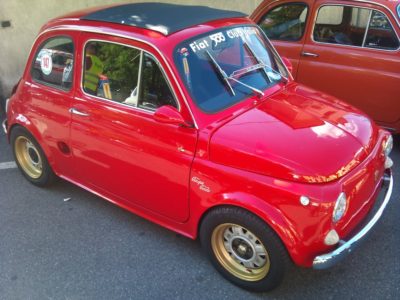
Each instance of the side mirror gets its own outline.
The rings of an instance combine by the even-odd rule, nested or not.
[[[160,107],[155,111],[154,115],[154,119],[159,122],[162,123],[178,125],[182,125],[186,126],[188,125],[186,121],[184,119],[181,114],[175,107],[169,105],[165,105]]]
[[[293,75],[293,66],[291,62],[288,58],[284,57],[281,57],[282,60],[289,72]]]

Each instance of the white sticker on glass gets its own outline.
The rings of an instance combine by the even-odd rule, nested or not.
[[[49,53],[45,53],[41,58],[40,64],[42,73],[45,75],[50,75],[50,74],[52,71],[52,65],[53,67],[52,59],[51,55]]]

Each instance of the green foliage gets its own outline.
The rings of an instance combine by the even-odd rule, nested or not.
[[[108,77],[114,90],[118,89],[128,93],[135,88],[138,80],[138,74],[140,58],[140,51],[136,49],[115,44],[103,43],[99,43],[100,47],[98,48],[97,55],[103,63],[104,67],[103,74]]]

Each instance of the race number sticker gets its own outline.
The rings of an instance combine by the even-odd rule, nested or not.
[[[42,73],[45,75],[50,75],[50,74],[52,71],[53,64],[52,63],[52,58],[50,54],[49,53],[45,53],[41,58],[40,64]]]

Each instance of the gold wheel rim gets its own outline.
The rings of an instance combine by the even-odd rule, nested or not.
[[[258,281],[264,278],[268,273],[270,269],[270,259],[267,251],[259,238],[247,229],[237,224],[226,223],[220,225],[214,229],[211,239],[211,243],[214,254],[221,265],[229,272],[237,278],[247,281]]]
[[[35,145],[27,138],[23,136],[19,136],[15,141],[15,150],[16,158],[20,166],[27,175],[33,179],[38,179],[42,174],[42,170],[43,166],[41,157],[39,152]]]

